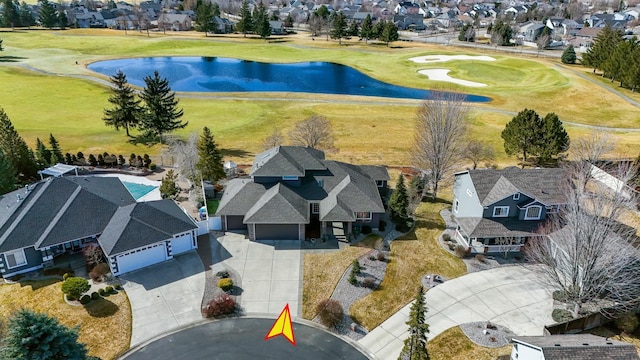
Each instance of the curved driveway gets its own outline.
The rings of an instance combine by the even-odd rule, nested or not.
[[[428,336],[432,339],[447,329],[464,323],[482,321],[490,321],[507,327],[519,336],[543,336],[543,326],[554,323],[551,317],[553,302],[550,291],[537,282],[532,267],[518,266],[504,266],[498,268],[472,273],[453,279],[427,291],[426,296],[427,314],[426,321],[429,325],[430,332]],[[408,335],[406,322],[409,318],[410,303],[368,334],[358,342],[381,359],[397,358],[403,346],[403,341]]]

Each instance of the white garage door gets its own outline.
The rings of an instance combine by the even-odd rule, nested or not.
[[[140,249],[135,251],[121,255],[116,257],[118,268],[118,275],[120,275],[135,270],[154,264],[164,261],[167,258],[166,253],[166,247],[164,243],[155,245]]]
[[[182,253],[191,250],[193,247],[192,242],[192,238],[191,234],[187,234],[181,236],[177,238],[172,239],[171,242],[172,254],[174,255]]]

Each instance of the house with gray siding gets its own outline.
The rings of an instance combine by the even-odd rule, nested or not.
[[[170,259],[175,255],[196,248],[196,222],[171,200],[137,202],[119,179],[114,177],[71,177],[53,177],[0,196],[0,275],[5,278],[50,266],[55,266],[57,258],[64,254],[79,252],[88,244],[98,244],[104,253],[115,276]]]
[[[221,199],[216,215],[221,217],[224,231],[246,231],[250,240],[302,240],[306,238],[325,238],[331,236],[334,229],[338,228],[348,236],[354,228],[367,225],[374,229],[379,227],[381,215],[385,212],[381,196],[385,191],[389,177],[386,168],[381,166],[359,166],[326,159],[322,151],[306,147],[290,146],[277,146],[255,156],[249,178],[239,178],[230,180]]]
[[[512,251],[519,251],[529,238],[539,236],[538,229],[545,221],[548,214],[557,213],[566,201],[561,185],[564,179],[564,171],[560,169],[521,169],[513,167],[502,170],[484,169],[463,171],[455,174],[454,179],[452,212],[457,224],[456,241],[474,253],[490,253]]]

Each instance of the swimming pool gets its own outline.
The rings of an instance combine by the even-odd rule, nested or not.
[[[153,186],[141,184],[122,181],[123,184],[135,199],[137,200],[141,198],[152,191],[158,187],[154,186]]]

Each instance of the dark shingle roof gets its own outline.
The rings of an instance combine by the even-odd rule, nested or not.
[[[540,225],[544,223],[544,220],[540,221],[531,220],[523,221],[516,218],[492,218],[466,217],[459,217],[455,219],[464,232],[470,237],[486,238],[493,237],[523,237],[536,235]]]
[[[224,190],[224,194],[219,204],[216,215],[245,215],[266,191],[264,185],[255,183],[248,179],[231,179],[228,183]]]
[[[566,197],[564,193],[562,184],[565,176],[564,170],[556,168],[542,169],[527,169],[509,168],[502,170],[485,169],[479,170],[469,170],[468,172],[471,178],[480,201],[483,206],[487,206],[497,201],[505,198],[513,194],[518,191],[538,200],[546,205],[559,204],[566,202]]]
[[[306,147],[294,146],[278,146],[265,151],[256,156],[251,171],[251,176],[261,176],[272,177],[293,176],[304,177],[307,170],[325,170],[321,160],[324,160],[324,153],[318,150]]]
[[[149,202],[138,203],[119,208],[106,226],[102,235],[97,239],[107,256],[124,252],[171,238],[173,235],[197,228],[196,224],[171,200],[161,200]]]
[[[390,180],[389,174],[386,168],[387,167],[382,166],[366,165],[360,165],[359,168],[371,178],[370,179],[383,181],[384,180]]]
[[[246,214],[244,220],[245,223],[292,224],[309,223],[309,210],[307,201],[301,197],[285,185],[281,184],[277,184],[268,189],[264,194]]]
[[[589,334],[581,334],[577,335],[562,335],[542,336],[518,337],[513,339],[514,341],[531,345],[542,349],[545,360],[591,360],[595,359],[602,360],[634,360],[639,359],[636,348],[631,344],[605,338]]]

